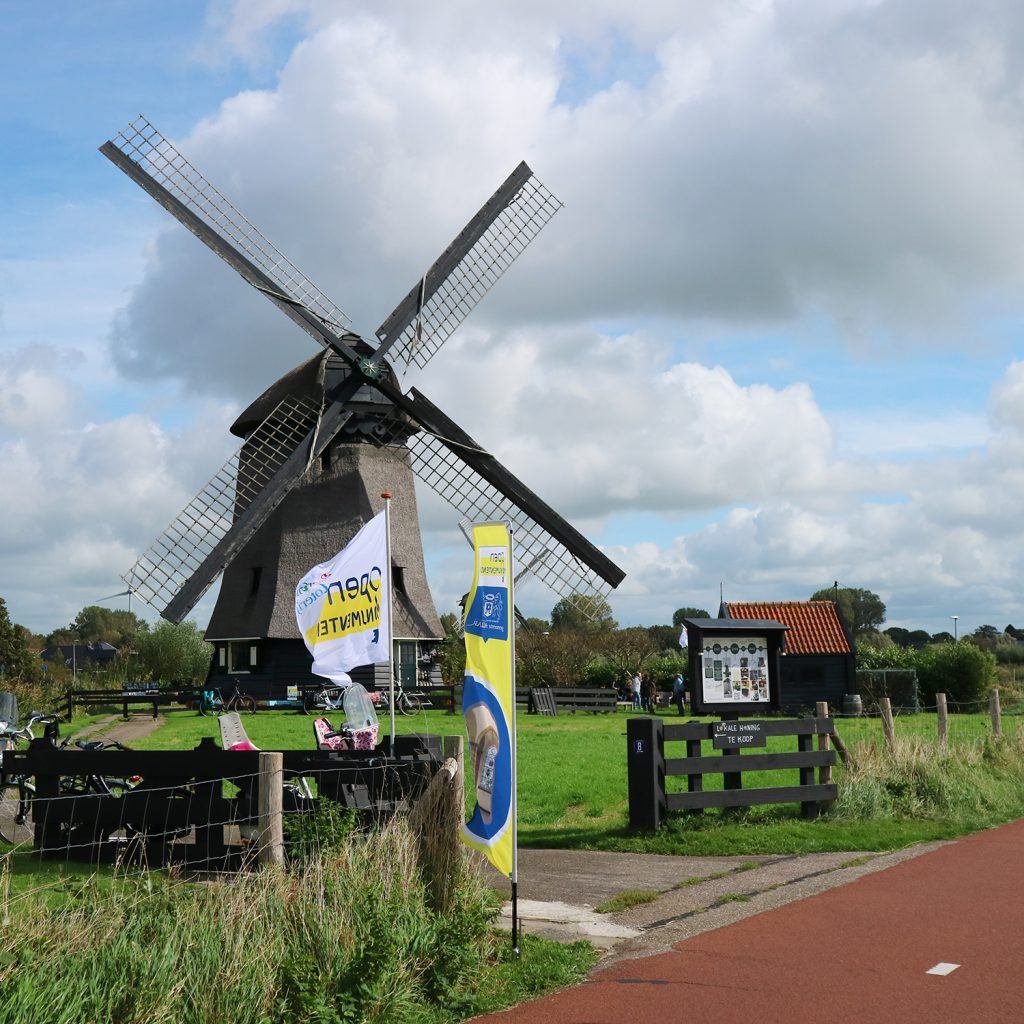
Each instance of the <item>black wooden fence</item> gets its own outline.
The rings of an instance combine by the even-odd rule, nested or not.
[[[627,759],[630,826],[635,829],[656,830],[662,823],[667,811],[699,812],[707,808],[730,808],[766,804],[799,802],[804,817],[816,817],[821,807],[837,798],[837,788],[831,781],[831,770],[836,761],[836,751],[830,748],[829,739],[835,730],[832,718],[772,719],[759,721],[665,724],[660,718],[646,717],[627,720]],[[799,769],[799,785],[743,789],[742,774],[780,769]],[[759,753],[740,753],[745,750],[767,745],[768,737],[796,736],[796,752]],[[687,777],[687,792],[668,792],[665,779],[674,775]],[[704,775],[722,774],[723,790],[704,790]],[[685,756],[666,758],[665,743],[685,742]],[[714,753],[702,753],[702,743],[710,743]]]
[[[26,750],[3,752],[4,775],[35,777],[36,792],[31,807],[35,852],[46,859],[97,862],[132,856],[152,867],[178,862],[211,871],[236,868],[245,856],[244,837],[258,822],[259,751],[224,751],[207,737],[191,751],[82,750],[56,747],[50,740],[35,740]],[[365,822],[385,817],[420,795],[441,762],[441,737],[397,736],[394,757],[381,751],[283,750],[285,788],[284,813],[310,813],[324,798],[355,810]],[[293,782],[308,779],[316,797],[310,798]]]

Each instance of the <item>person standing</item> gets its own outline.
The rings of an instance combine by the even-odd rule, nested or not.
[[[650,675],[643,672],[640,676],[640,688],[641,708],[648,713],[653,713],[652,686]]]
[[[680,716],[684,715],[685,691],[685,685],[681,673],[677,673],[672,684],[672,698],[677,707]]]
[[[641,679],[638,671],[631,679],[630,685],[632,700],[632,710],[641,710]]]

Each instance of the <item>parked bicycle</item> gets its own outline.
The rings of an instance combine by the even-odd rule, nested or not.
[[[257,709],[255,699],[249,695],[235,689],[228,698],[224,698],[219,688],[208,688],[201,691],[198,703],[198,713],[203,716],[232,712],[245,712],[254,715]]]
[[[430,698],[426,693],[419,691],[406,691],[400,682],[396,682],[394,693],[395,707],[396,712],[410,717],[430,707]],[[376,691],[371,697],[378,709],[385,711],[390,711],[390,691],[386,689]]]
[[[345,688],[337,686],[329,685],[316,690],[307,690],[303,695],[303,712],[309,714],[315,711],[335,711],[343,708]]]
[[[17,707],[9,702],[0,711],[0,802],[6,800],[8,791],[16,792],[17,806],[13,819],[15,827],[27,824],[36,789],[33,779],[29,776],[8,774],[2,770],[2,751],[16,749],[21,743],[28,743],[35,739],[35,729],[42,724],[48,735],[56,738],[60,715],[32,712],[24,726],[17,726]],[[0,842],[11,843],[13,839],[0,830]]]

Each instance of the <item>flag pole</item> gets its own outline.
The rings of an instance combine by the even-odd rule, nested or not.
[[[394,683],[395,667],[394,660],[392,574],[391,530],[390,517],[390,505],[392,494],[388,492],[382,492],[381,496],[384,500],[386,536],[387,584],[388,647],[389,683],[390,747],[390,756],[395,757],[395,687]]]
[[[517,765],[517,710],[515,696],[516,692],[515,595],[515,567],[513,526],[510,520],[507,524],[509,539],[509,605],[508,612],[511,664],[511,760],[512,789],[511,798],[512,824],[512,846],[513,856],[511,882],[512,910],[512,951],[515,958],[520,958],[519,939],[518,900],[518,788]]]

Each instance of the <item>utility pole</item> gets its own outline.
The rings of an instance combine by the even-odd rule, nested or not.
[[[954,643],[958,642],[958,615],[953,615],[949,617],[952,619],[954,627]]]

